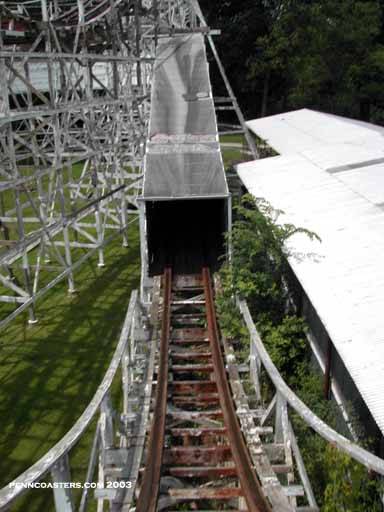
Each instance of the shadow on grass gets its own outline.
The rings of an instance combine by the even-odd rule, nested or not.
[[[26,328],[26,318],[20,318],[2,335],[0,349],[0,412],[2,420],[0,434],[0,484],[3,486],[35,462],[68,431],[83,411],[96,390],[106,370],[116,345],[131,293],[139,285],[139,263],[138,234],[136,229],[131,236],[131,245],[128,249],[121,247],[117,241],[106,250],[106,267],[98,269],[93,262],[84,266],[75,277],[78,294],[69,297],[64,283],[52,290],[38,307],[39,324]],[[50,490],[40,491],[31,490],[11,510],[52,511],[52,494]],[[87,450],[91,440],[91,431],[81,443],[71,463],[76,465],[75,471],[85,471]]]

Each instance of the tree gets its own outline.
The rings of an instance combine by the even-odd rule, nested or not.
[[[269,96],[274,105],[274,111],[307,107],[368,119],[371,113],[371,106],[382,107],[384,98],[380,86],[384,72],[384,51],[379,41],[381,30],[381,8],[378,1],[330,0],[289,0],[279,2],[265,2],[269,7],[267,33],[256,38],[256,44],[259,51],[248,62],[248,76],[250,80],[264,78],[264,93],[261,109],[262,116],[267,112],[266,104]],[[274,89],[270,97],[268,89]]]
[[[247,60],[254,58],[256,36],[265,33],[265,21],[262,0],[235,0],[237,1],[201,0],[199,2],[208,24],[212,28],[221,30],[221,35],[215,38],[215,43],[234,91],[245,115],[250,118],[256,115],[254,96],[259,96],[261,92],[260,85],[262,80],[252,81],[247,79],[246,75],[247,71],[246,66]],[[214,96],[220,96],[226,93],[222,80],[214,63],[210,70]]]

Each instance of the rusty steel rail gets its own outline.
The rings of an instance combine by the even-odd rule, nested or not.
[[[185,502],[201,504],[223,502],[239,501],[238,510],[246,508],[248,512],[272,512],[272,507],[256,474],[236,413],[223,360],[217,323],[210,273],[208,268],[204,268],[200,277],[191,280],[185,276],[172,276],[171,268],[166,268],[163,279],[162,325],[156,390],[151,427],[149,433],[147,455],[135,512],[155,512]],[[184,294],[192,294],[199,290],[204,293],[204,301],[196,307],[187,304]],[[169,439],[177,439],[176,443],[165,446],[166,434]],[[212,479],[213,485],[207,488],[206,479]]]
[[[235,462],[239,480],[248,508],[248,512],[272,512],[272,508],[265,497],[260,483],[256,477],[245,441],[238,421],[226,375],[220,347],[218,329],[211,281],[209,269],[205,267],[203,269],[203,278],[206,307],[206,313],[208,329],[208,333],[212,354],[214,369],[219,395],[220,404],[223,412],[223,417],[231,447],[232,455]]]
[[[159,361],[154,411],[148,447],[148,457],[136,508],[136,512],[156,512],[159,492],[165,433],[165,428],[167,409],[168,377],[168,370],[169,364],[168,360],[171,311],[172,270],[170,268],[166,268],[163,277],[163,303]]]

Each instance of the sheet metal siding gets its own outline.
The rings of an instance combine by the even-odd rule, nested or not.
[[[159,43],[155,65],[151,109],[149,136],[144,166],[145,174],[143,196],[145,200],[214,197],[228,197],[228,191],[218,139],[216,119],[207,63],[204,40],[202,34],[194,34],[180,37],[166,38]]]
[[[214,105],[212,99],[203,36],[197,34],[178,38],[169,38],[159,43],[155,65],[150,124],[150,139],[155,135],[162,134],[172,135],[177,134],[215,134],[216,130]]]
[[[374,439],[381,438],[378,427],[364,400],[363,399],[337,351],[333,344],[331,363],[331,377],[336,380],[348,412],[351,413],[349,405],[353,403],[353,411],[356,415],[352,420],[358,420],[364,427],[367,434]],[[325,361],[328,350],[328,344],[329,336],[320,319],[315,309],[311,303],[305,291],[297,280],[294,274],[290,278],[290,285],[295,291],[295,295],[296,303],[300,304],[298,312],[301,315],[307,320],[315,344],[323,362]],[[338,425],[338,429],[345,429],[344,435],[349,437],[349,433],[344,420],[341,415]],[[316,367],[318,367],[316,357],[313,358]],[[378,451],[380,446],[377,446]]]
[[[169,197],[170,183],[172,187],[172,197],[185,197],[194,196],[201,197],[206,195],[211,196],[223,194],[222,190],[217,191],[217,177],[222,171],[221,162],[217,157],[216,153],[172,153],[159,155],[149,153],[146,157],[146,167],[156,169],[156,176],[146,182],[145,194],[147,198],[154,197],[152,198],[160,197],[164,198]]]
[[[357,420],[364,428],[366,437],[376,441],[380,436],[379,430],[375,422],[371,419],[372,417],[368,409],[366,404],[358,390],[355,383],[348,372],[342,359],[336,350],[333,348],[331,368],[331,374],[338,377],[337,378],[338,385],[346,404],[347,412],[351,413],[349,405],[353,403],[353,410],[352,421]],[[359,425],[355,425],[355,428],[359,429]]]
[[[323,243],[311,242],[303,235],[295,235],[290,242],[290,246],[295,255],[290,258],[291,266],[317,312],[322,323],[331,337],[336,349],[380,429],[384,433],[384,288],[384,269],[382,258],[384,247],[384,212],[381,204],[384,199],[383,181],[384,164],[366,165],[365,155],[360,162],[360,157],[354,162],[362,167],[333,173],[329,171],[329,162],[340,166],[351,159],[343,150],[338,154],[331,155],[331,148],[307,147],[301,154],[293,153],[238,165],[238,172],[245,186],[254,196],[266,198],[275,208],[282,209],[285,213],[280,220],[313,230],[321,237]],[[377,157],[376,139],[381,130],[371,129],[373,143],[364,124],[351,122],[353,130],[364,130],[365,149],[371,144],[372,150],[368,156],[372,159]],[[336,129],[333,123],[333,116],[327,116],[328,127],[322,127],[323,138],[328,131],[330,138]],[[282,134],[280,130],[276,139],[280,142]],[[273,133],[268,137],[273,147]],[[308,152],[312,152],[312,158],[308,158]]]

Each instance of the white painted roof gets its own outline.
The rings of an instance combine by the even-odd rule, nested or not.
[[[379,427],[384,434],[384,151],[384,128],[324,114],[305,110],[249,122],[249,127],[276,149],[282,151],[283,155],[238,165],[238,172],[245,186],[256,197],[264,197],[276,208],[285,211],[280,220],[310,229],[321,237],[322,242],[312,242],[302,235],[294,235],[289,245],[299,257],[291,257],[291,266],[317,311],[343,361]],[[310,257],[301,258],[304,253]]]
[[[295,111],[248,121],[247,126],[262,139],[266,141],[280,154],[294,153],[298,151],[313,150],[326,144],[349,144],[357,148],[362,147],[377,148],[384,143],[384,128],[372,124],[307,109],[303,109]]]

